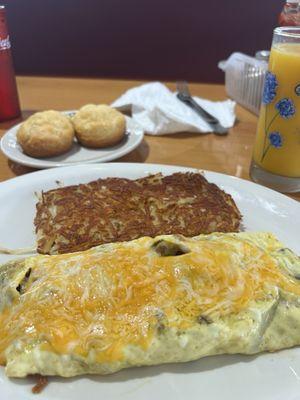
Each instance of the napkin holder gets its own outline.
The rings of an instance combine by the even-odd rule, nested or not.
[[[265,51],[256,52],[256,57],[251,57],[245,54],[236,52],[231,55],[226,61],[221,61],[218,66],[225,72],[225,86],[227,95],[249,110],[257,115],[259,114],[265,76],[268,68],[268,60],[269,52]]]

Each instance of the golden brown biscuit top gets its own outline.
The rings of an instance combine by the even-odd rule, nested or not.
[[[72,124],[69,118],[58,111],[52,110],[37,112],[28,118],[21,126],[22,130],[31,135],[38,134],[39,136],[48,135],[50,134],[59,137],[63,135],[66,130],[73,130]]]

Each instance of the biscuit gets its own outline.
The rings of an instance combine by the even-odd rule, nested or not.
[[[118,111],[106,105],[100,105],[88,104],[79,109],[72,120],[74,125],[76,137],[79,142],[86,147],[97,148],[105,147],[113,145],[119,142],[124,137],[126,129],[126,121],[124,115]]]
[[[51,110],[48,111],[38,112],[29,117],[25,122],[23,122],[17,132],[17,140],[24,152],[30,156],[37,157],[46,157],[55,156],[66,152],[72,147],[74,136],[74,129],[69,117],[57,111]]]

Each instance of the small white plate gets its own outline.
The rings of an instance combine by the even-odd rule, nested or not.
[[[70,379],[50,378],[50,383],[40,395],[30,394],[34,379],[9,379],[5,376],[4,368],[0,367],[0,399],[53,400],[96,400],[102,399],[109,400],[151,400],[156,399],[175,400],[254,400],[300,400],[300,347],[277,352],[252,356],[230,355],[207,357],[194,362],[128,369],[109,376],[84,376]],[[181,167],[162,165],[119,163],[111,163],[69,167],[35,172],[12,179],[0,184],[0,245],[13,248],[31,246],[35,241],[33,219],[35,214],[36,192],[56,188],[59,183],[69,185],[88,182],[99,178],[112,177],[122,177],[134,179],[154,173],[161,172],[166,175],[176,172],[187,172],[196,170]],[[271,231],[287,246],[300,254],[299,228],[300,224],[300,203],[283,195],[261,186],[238,178],[212,172],[203,172],[207,178],[232,195],[243,216],[244,229],[251,231]],[[0,255],[0,263],[15,257]]]
[[[126,116],[126,126],[127,124],[126,134],[122,141],[114,146],[98,149],[87,148],[82,146],[75,141],[72,147],[68,152],[58,156],[43,158],[36,158],[26,155],[17,141],[16,134],[20,124],[18,124],[9,129],[1,139],[0,147],[5,156],[14,161],[20,164],[35,168],[46,168],[77,165],[82,164],[104,162],[114,160],[134,150],[142,141],[144,134],[143,130],[129,117]],[[65,114],[70,115],[74,113],[74,111],[64,111]]]

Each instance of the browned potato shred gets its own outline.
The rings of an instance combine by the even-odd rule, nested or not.
[[[214,184],[208,182],[201,173],[175,173],[169,176],[158,174],[135,180],[116,178],[100,179],[89,183],[60,188],[43,193],[37,205],[37,211],[35,221],[39,252],[46,254],[64,253],[84,250],[100,244],[119,241],[128,241],[144,236],[152,237],[162,234],[181,234],[187,236],[194,236],[201,233],[206,234],[214,232],[233,232],[239,229],[241,215],[231,196],[223,191]]]
[[[32,393],[37,394],[39,394],[48,384],[49,383],[47,377],[39,375],[36,375],[37,381],[35,385],[34,385],[32,389]]]

